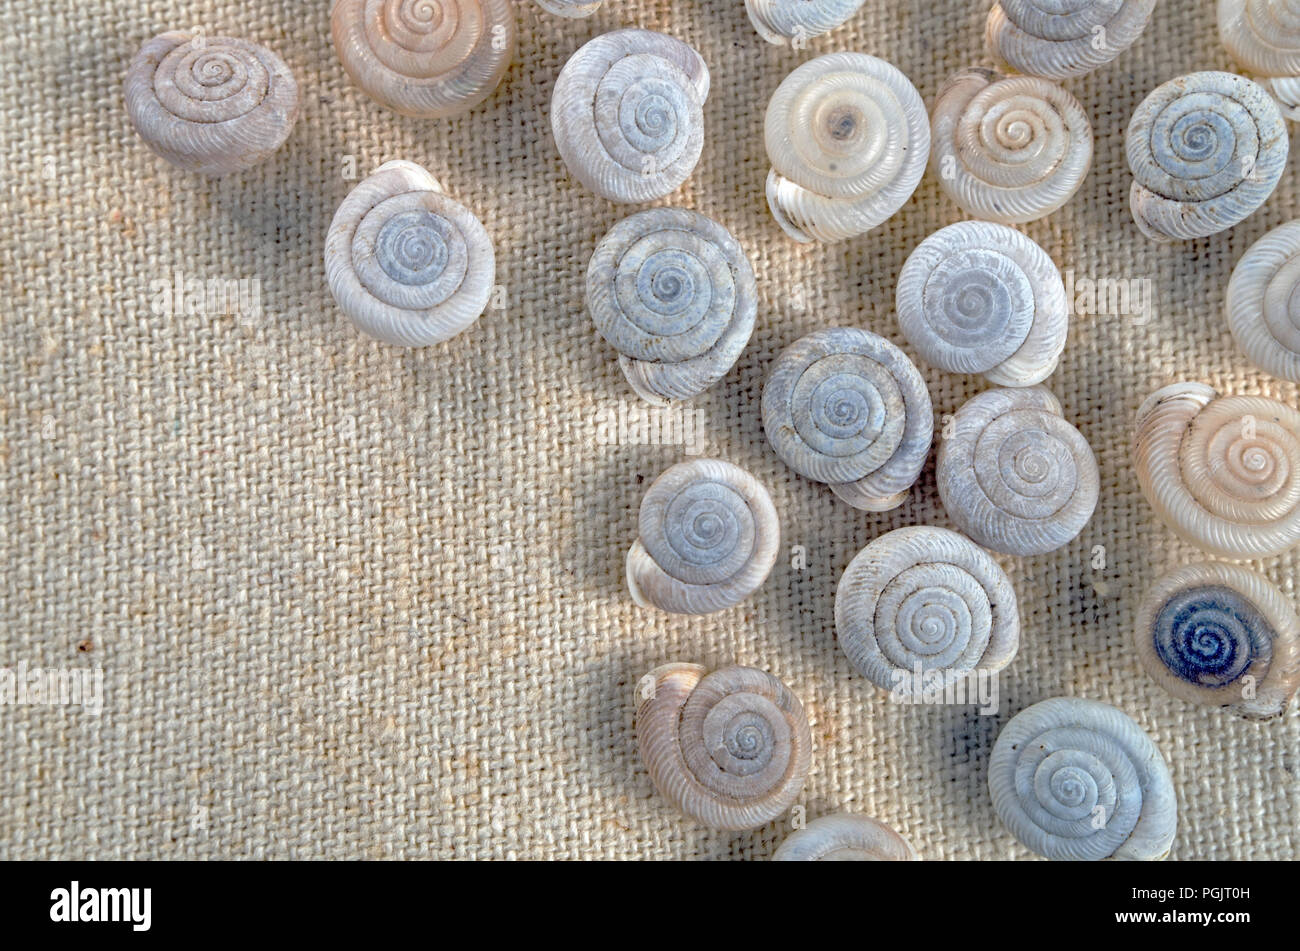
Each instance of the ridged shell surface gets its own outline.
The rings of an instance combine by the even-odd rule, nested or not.
[[[1134,43],[1142,34],[1156,5],[1156,0],[997,0],[992,7],[986,25],[986,43],[993,58],[1021,73],[1056,80],[1062,80],[1082,75],[1107,64]]]
[[[1300,120],[1300,3],[1295,0],[1218,0],[1217,15],[1220,38],[1229,55],[1268,90],[1288,119]]]
[[[604,0],[537,0],[539,6],[550,13],[567,18],[583,18],[593,15],[600,7]]]
[[[745,0],[746,10],[756,31],[769,43],[800,48],[812,37],[823,34],[841,25],[854,15],[863,4],[864,0],[758,0]]]
[[[773,861],[914,861],[920,858],[908,841],[882,822],[865,816],[842,813],[818,818],[786,838],[773,856]]]
[[[1295,382],[1300,382],[1300,221],[1292,221],[1270,231],[1253,244],[1237,262],[1227,286],[1226,307],[1229,327],[1238,344],[1252,362],[1267,373]]]

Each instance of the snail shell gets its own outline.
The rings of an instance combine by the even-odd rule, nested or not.
[[[776,359],[762,393],[762,421],[770,444],[785,463],[805,477],[828,484],[838,497],[852,506],[869,511],[887,511],[900,505],[922,470],[933,438],[933,410],[923,378],[904,353],[887,339],[857,328],[830,328],[814,332],[791,345]]]
[[[941,673],[946,685],[977,670],[1000,671],[1014,658],[1019,646],[1019,619],[1016,595],[1006,574],[987,552],[956,532],[937,527],[915,526],[889,531],[866,546],[852,561],[840,579],[835,601],[836,638],[855,668],[883,690],[898,690],[916,670]]]
[[[1269,232],[1253,244],[1237,263],[1227,287],[1226,304],[1229,327],[1238,344],[1254,364],[1272,375],[1300,383],[1300,221],[1292,221]]]
[[[1051,393],[1040,387],[1016,389],[992,389],[972,397],[954,414],[952,435],[940,442],[936,475],[939,494],[950,517],[973,541],[997,551],[1017,555],[1043,554],[1058,549],[1076,537],[1091,518],[1099,496],[1099,474],[1095,457],[1085,438],[1063,418],[1061,406]]]
[[[775,852],[772,861],[914,861],[920,858],[907,840],[885,824],[865,816],[842,813],[816,818],[805,827],[792,833]]]
[[[924,103],[911,82],[894,65],[862,53],[843,52],[822,55],[796,68],[780,84],[769,102],[765,119],[765,144],[772,167],[767,180],[768,205],[781,228],[797,241],[837,241],[865,233],[888,219],[909,199],[923,176],[930,138]]]
[[[734,364],[750,338],[756,317],[757,295],[754,273],[741,247],[722,226],[691,210],[656,208],[637,213],[617,223],[599,243],[588,266],[587,305],[598,331],[620,354],[620,363],[631,386],[642,398],[657,404],[694,397],[719,380]]]
[[[424,346],[445,341],[467,328],[481,315],[490,298],[495,278],[494,249],[485,228],[470,211],[444,194],[440,185],[424,168],[405,160],[386,163],[352,190],[336,211],[325,240],[325,263],[328,282],[335,301],[360,331],[390,344]]]
[[[994,59],[1022,73],[1057,80],[1080,76],[1110,62],[1140,37],[1154,9],[1156,0],[1079,0],[1066,4],[1053,0],[997,0],[992,7],[986,25],[986,43]]]
[[[145,42],[129,63],[124,86],[126,108],[133,125],[147,145],[170,163],[185,170],[218,176],[248,168],[265,160],[283,145],[295,124],[299,104],[298,85],[284,61],[267,47],[240,39],[225,37],[204,37],[176,31],[161,34]]]
[[[952,373],[982,373],[992,383],[1007,386],[1026,386],[1040,383],[1056,369],[1068,332],[1068,309],[1062,276],[1047,253],[1030,238],[1002,224],[968,221],[949,225],[927,238],[911,254],[901,270],[897,288],[897,313],[902,332],[925,361]]]
[[[1258,84],[1232,73],[1209,71],[1188,74],[1160,85],[1137,107],[1126,134],[1127,161],[1135,178],[1130,191],[1131,210],[1140,231],[1156,241],[1183,240],[1216,234],[1244,220],[1272,194],[1286,166],[1289,146],[1286,125],[1276,104]]]
[[[537,0],[539,6],[548,12],[565,18],[583,18],[593,15],[599,8],[604,0]]]
[[[1009,224],[1033,221],[1056,211],[1076,193],[1090,168],[1093,151],[1092,129],[1085,111],[1070,93],[1050,81],[1032,76],[1004,76],[985,68],[969,68],[956,73],[942,86],[932,113],[932,161],[943,191],[963,209],[977,218]]]
[[[1217,16],[1220,38],[1229,55],[1248,72],[1259,77],[1258,81],[1270,92],[1288,119],[1300,119],[1300,5],[1293,0],[1218,0]]]
[[[636,203],[663,197],[678,188],[694,170],[703,148],[703,104],[709,92],[709,73],[705,62],[692,47],[667,35],[639,29],[624,29],[597,36],[574,53],[562,69],[553,91],[551,121],[558,150],[571,174],[599,196],[615,202]]]
[[[1300,541],[1300,412],[1285,404],[1261,396],[1220,396],[1212,387],[1197,383],[1176,383],[1157,390],[1142,403],[1137,412],[1133,462],[1141,489],[1158,516],[1183,539],[1211,553],[1233,560],[1281,554]]]
[[[745,0],[745,5],[752,24],[761,37],[771,44],[796,46],[811,37],[823,34],[841,25],[854,15],[865,0],[815,0],[793,3],[788,0]]]
[[[1241,566],[1219,562],[1185,565],[1161,577],[1148,591],[1139,608],[1135,631],[1138,654],[1147,673],[1172,695],[1196,704],[1229,708],[1254,720],[1280,716],[1300,686],[1300,621],[1284,594],[1264,577]]]
[[[1168,854],[1175,836],[1177,807],[1169,769],[1158,749],[1138,724],[1117,708],[1093,700],[1059,697],[1033,704],[1011,719],[997,738],[989,762],[989,786],[994,809],[1005,826],[1027,848],[1050,859],[1083,860],[1160,860]]]
[[[716,459],[699,459],[673,465],[656,479],[642,499],[638,521],[639,537],[628,552],[626,569],[631,598],[638,604],[680,614],[706,614],[728,608],[746,599],[763,584],[775,562],[779,545],[779,520],[768,492],[752,475],[735,465]]]

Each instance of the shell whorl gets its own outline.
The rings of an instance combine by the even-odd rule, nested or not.
[[[924,101],[906,76],[888,62],[862,53],[841,52],[822,55],[796,68],[779,84],[767,107],[764,131],[766,148],[772,167],[766,185],[769,206],[778,224],[792,237],[803,242],[841,240],[868,232],[889,218],[911,197],[923,175],[930,139]]]
[[[994,809],[1005,826],[1027,849],[1053,860],[1161,860],[1169,853],[1176,830],[1177,806],[1169,770],[1158,749],[1137,723],[1117,708],[1093,700],[1059,697],[1033,704],[1012,718],[998,735],[989,762],[989,787]]]
[[[786,838],[773,856],[773,861],[914,861],[920,858],[905,838],[882,822],[866,816],[841,813],[815,819],[804,828],[796,831]]]
[[[941,676],[947,684],[978,669],[996,673],[1013,659],[1019,647],[1019,619],[1016,595],[1007,575],[988,553],[958,533],[938,527],[916,526],[893,530],[871,542],[853,559],[841,578],[835,600],[836,638],[855,668],[880,688],[895,691],[904,687],[917,669]]]
[[[1032,76],[1003,76],[989,69],[973,68],[960,71],[944,82],[932,112],[931,160],[943,191],[967,212],[975,217],[1004,224],[1030,222],[1052,213],[1066,203],[1080,187],[1090,167],[1093,153],[1092,128],[1085,112],[1071,93],[1047,80]]]
[[[638,524],[639,537],[629,551],[625,570],[631,596],[638,605],[655,607],[671,613],[699,615],[722,610],[742,602],[762,585],[775,563],[779,542],[779,521],[768,491],[750,474],[735,465],[717,459],[699,459],[673,465],[656,479],[641,501]]]
[[[1061,406],[1051,393],[1040,387],[1013,389],[992,389],[972,397],[954,414],[952,434],[940,442],[936,475],[939,494],[950,517],[964,533],[981,545],[1006,554],[1029,555],[1052,552],[1076,538],[1093,514],[1098,498],[1100,481],[1096,459],[1086,439],[1063,418]]]
[[[1078,0],[1064,5],[1057,0],[995,0],[986,24],[986,43],[993,58],[1021,73],[1057,80],[1080,76],[1109,63],[1140,37],[1156,5],[1156,0]]]
[[[703,148],[703,104],[709,92],[709,72],[701,56],[688,44],[664,34],[638,29],[624,29],[596,36],[573,54],[560,72],[552,95],[551,122],[556,145],[570,173],[599,196],[615,202],[636,203],[663,197],[678,188],[691,175]]]
[[[299,109],[299,88],[287,64],[269,48],[241,39],[225,37],[201,37],[173,30],[146,41],[133,57],[127,71],[124,88],[125,104],[134,127],[150,148],[176,167],[217,177],[261,163],[283,145],[292,130]]]
[[[994,385],[1025,386],[1041,383],[1055,370],[1065,345],[1068,328],[1068,308],[1062,275],[1046,252],[1030,238],[1004,225],[967,220],[945,227],[924,240],[907,259],[898,279],[896,305],[901,331],[925,361],[949,372],[982,373]]]
[[[1139,608],[1135,630],[1137,650],[1144,669],[1164,689],[1183,700],[1207,706],[1227,707],[1251,719],[1267,719],[1281,714],[1300,686],[1300,619],[1283,593],[1264,577],[1241,566],[1219,562],[1185,565],[1161,577],[1147,592]]]
[[[583,18],[593,15],[602,5],[603,0],[537,0],[538,5],[548,12],[566,18]]]
[[[712,828],[737,831],[758,828],[788,811],[802,790],[811,763],[811,732],[800,700],[776,677],[754,668],[731,666],[710,673],[702,666],[678,663],[658,667],[647,676],[653,679],[653,694],[640,702],[635,719],[639,750],[655,788],[682,813]]]
[[[1238,344],[1254,364],[1272,375],[1300,383],[1300,221],[1292,221],[1265,234],[1246,251],[1233,270],[1226,292],[1226,307],[1229,327]]]
[[[1258,77],[1259,82],[1271,93],[1288,119],[1300,119],[1300,3],[1295,0],[1218,0],[1217,17],[1220,39],[1229,54],[1246,72]]]
[[[466,329],[482,314],[490,298],[495,279],[495,262],[492,241],[481,223],[470,211],[444,194],[440,185],[424,168],[405,160],[385,163],[350,192],[336,211],[325,240],[325,261],[328,283],[336,302],[359,330],[386,343],[409,346],[424,346],[445,341]]]
[[[755,273],[739,244],[722,226],[691,210],[656,208],[634,214],[617,223],[597,246],[587,269],[587,307],[600,334],[620,352],[620,363],[631,386],[641,397],[656,404],[693,398],[719,380],[736,362],[752,334],[757,308]]]
[[[1127,161],[1134,177],[1129,201],[1136,224],[1147,237],[1159,241],[1182,240],[1208,236],[1230,228],[1249,216],[1272,194],[1286,166],[1289,147],[1285,122],[1276,104],[1259,84],[1231,73],[1210,71],[1188,74],[1160,85],[1137,107],[1126,134]]]
[[[419,118],[444,118],[466,112],[486,99],[497,88],[509,67],[515,45],[515,23],[511,0],[335,0],[331,13],[331,32],[337,55],[352,81],[375,100],[403,115]]]
[[[1147,398],[1137,411],[1133,463],[1141,489],[1158,516],[1180,537],[1208,552],[1233,560],[1281,554],[1300,542],[1300,411],[1275,400],[1258,396],[1220,396],[1212,387],[1197,383],[1179,383],[1163,387]]]
[[[801,338],[785,350],[774,363],[763,391],[761,405],[764,428],[774,450],[788,466],[810,479],[829,484],[836,495],[849,504],[868,511],[887,511],[900,505],[924,466],[933,435],[933,409],[923,378],[904,353],[885,338],[857,328],[827,328]]]
[[[770,43],[780,45],[798,45],[809,38],[823,34],[841,25],[854,15],[865,0],[816,0],[792,3],[787,0],[744,0],[751,23],[762,38]]]

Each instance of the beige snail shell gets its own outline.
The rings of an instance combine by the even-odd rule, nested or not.
[[[129,63],[124,86],[126,109],[134,127],[149,147],[176,167],[216,177],[245,169],[264,161],[282,146],[293,128],[299,108],[299,89],[291,71],[280,57],[266,47],[245,40],[172,31],[147,40]]]
[[[1080,0],[1067,4],[1054,0],[995,0],[986,24],[986,44],[994,59],[1021,73],[1056,80],[1062,80],[1082,75],[1109,63],[1140,37],[1156,5],[1156,0]]]
[[[920,858],[907,840],[882,822],[866,816],[844,813],[820,817],[812,821],[786,838],[772,857],[772,861],[914,861]]]
[[[755,668],[732,666],[709,672],[700,665],[676,663],[660,666],[646,675],[636,716],[636,732],[641,757],[657,790],[682,813],[711,828],[738,831],[761,827],[789,810],[801,793],[811,762],[811,733],[805,712],[797,697],[778,678]]]
[[[538,5],[548,12],[566,18],[583,18],[593,15],[602,5],[603,0],[537,0]]]
[[[1254,243],[1239,260],[1232,273],[1226,292],[1226,307],[1229,327],[1238,344],[1252,362],[1267,373],[1295,382],[1300,382],[1300,221],[1292,221],[1270,231]]]
[[[1300,5],[1293,0],[1218,0],[1217,9],[1218,28],[1221,41],[1231,57],[1273,96],[1286,118],[1293,120],[1300,119]]]
[[[798,46],[809,38],[823,34],[841,25],[854,15],[865,0],[803,0],[795,4],[787,0],[745,0],[745,6],[752,24],[761,37],[771,44]]]

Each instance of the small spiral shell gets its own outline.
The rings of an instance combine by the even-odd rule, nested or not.
[[[773,856],[773,861],[914,861],[920,858],[906,839],[883,823],[865,816],[842,813],[818,818],[793,833],[782,843]]]
[[[667,35],[639,29],[624,29],[597,36],[574,53],[561,70],[552,95],[551,124],[557,147],[571,175],[600,196],[614,202],[639,203],[666,196],[684,183],[697,165],[703,146],[703,104],[709,92],[709,70],[694,48]]]
[[[593,15],[600,7],[604,0],[537,0],[538,5],[548,12],[566,18],[583,18]]]
[[[283,145],[293,128],[299,109],[298,85],[285,62],[268,48],[242,39],[204,36],[172,31],[147,40],[131,60],[124,84],[125,104],[133,125],[147,145],[170,163],[185,170],[216,176],[246,169],[265,160]]]
[[[775,562],[779,545],[779,521],[768,491],[744,469],[718,459],[699,459],[673,465],[656,479],[642,499],[638,523],[639,537],[629,551],[625,570],[631,596],[638,605],[655,607],[671,613],[699,615],[723,610],[745,600],[764,583]]]
[[[1158,516],[1180,537],[1208,552],[1233,560],[1282,554],[1300,541],[1300,412],[1286,404],[1261,396],[1220,396],[1212,387],[1197,383],[1176,383],[1157,390],[1138,407],[1133,455],[1140,488]]]
[[[637,213],[617,223],[598,244],[587,272],[587,308],[604,339],[619,351],[622,369],[633,389],[645,400],[658,404],[693,398],[723,377],[735,363],[752,334],[757,308],[757,290],[753,271],[740,245],[722,226],[691,210],[656,208]]]
[[[1138,229],[1155,241],[1184,240],[1212,235],[1232,227],[1254,212],[1272,194],[1287,164],[1289,146],[1286,125],[1276,104],[1258,84],[1232,73],[1209,71],[1188,74],[1160,85],[1137,107],[1126,134],[1127,161],[1134,177],[1129,201]]]
[[[1300,119],[1300,3],[1295,0],[1217,0],[1217,19],[1221,41],[1231,57],[1272,95],[1286,117],[1292,120]]]
[[[1300,383],[1300,221],[1292,221],[1267,233],[1250,247],[1237,263],[1227,287],[1226,304],[1229,327],[1238,344],[1254,364],[1272,375]]]
[[[863,4],[864,0],[803,0],[795,4],[787,0],[745,0],[746,10],[755,29],[763,39],[772,44],[799,46],[808,39],[831,31],[851,18]]]
[[[1056,0],[995,0],[986,24],[986,43],[993,59],[1021,73],[1056,80],[1080,76],[1109,63],[1136,41],[1144,30],[1156,4],[1156,0],[1076,0],[1067,4]]]
[[[1241,566],[1218,562],[1185,565],[1161,577],[1147,592],[1139,608],[1135,630],[1137,650],[1144,669],[1161,686],[1177,698],[1206,706],[1225,707],[1255,720],[1280,716],[1300,686],[1300,619],[1283,593],[1264,577]]]
[[[1057,211],[1076,193],[1090,168],[1093,151],[1092,128],[1085,112],[1071,93],[1047,80],[1031,76],[1003,76],[989,69],[971,68],[956,73],[942,86],[932,113],[931,158],[942,190],[964,210],[975,217],[1006,224],[1029,222]]]
[[[344,68],[352,81],[372,98],[400,114],[417,118],[443,118],[461,114],[482,102],[497,88],[509,67],[515,45],[515,22],[510,0],[335,0],[331,14],[333,44]]]
[[[925,239],[907,259],[898,279],[896,305],[901,331],[926,362],[953,373],[982,373],[992,383],[1005,386],[1026,386],[1040,383],[1055,370],[1065,345],[1068,328],[1068,308],[1062,275],[1046,252],[1028,237],[1004,225],[966,220],[944,228]]]
[[[930,138],[924,103],[913,85],[898,69],[883,60],[860,53],[844,52],[822,55],[796,68],[782,81],[769,102],[765,118],[765,144],[772,167],[767,180],[768,204],[777,222],[787,234],[799,241],[838,241],[868,232],[892,216],[913,194],[924,173]]]
[[[940,442],[936,475],[939,494],[950,517],[973,541],[999,552],[1017,555],[1041,554],[1056,550],[1078,536],[1093,514],[1099,495],[1099,473],[1094,454],[1084,437],[1063,418],[1061,406],[1052,394],[1039,386],[1019,389],[994,389],[978,394],[963,405],[954,416],[952,434]]]
[[[797,697],[778,679],[763,671],[735,665],[710,672],[700,665],[676,663],[658,667],[641,680],[653,685],[642,693],[635,720],[640,755],[657,790],[684,814],[712,828],[737,831],[761,827],[789,810],[802,790],[811,762],[811,735],[805,712]]]
[[[1049,859],[1080,860],[1160,860],[1168,855],[1176,832],[1177,806],[1168,766],[1152,741],[1136,722],[1117,708],[1093,700],[1059,697],[1033,704],[1011,719],[997,738],[989,762],[989,788],[995,812],[1013,835],[1030,850]]]
[[[767,437],[778,456],[791,468],[810,479],[828,484],[838,497],[854,507],[870,511],[887,511],[901,504],[923,468],[933,436],[933,410],[923,378],[904,353],[886,339],[857,328],[827,328],[800,339],[785,350],[774,363],[762,394],[762,416]]]
[[[855,668],[881,689],[900,691],[918,669],[923,673],[942,676],[945,685],[980,670],[996,673],[1012,661],[1019,647],[1019,620],[1017,600],[1008,576],[987,552],[956,532],[937,527],[915,526],[890,531],[873,541],[854,558],[840,579],[835,601],[836,638]]]
[[[328,282],[335,301],[360,331],[390,344],[424,346],[444,341],[467,329],[482,313],[490,298],[496,275],[493,244],[482,224],[470,211],[444,194],[440,185],[424,168],[405,160],[386,163],[351,191],[335,213],[325,241],[325,263]]]

